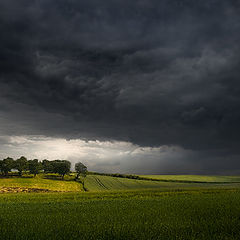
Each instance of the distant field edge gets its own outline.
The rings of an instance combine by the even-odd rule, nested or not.
[[[240,176],[230,176],[212,175],[137,175],[140,177],[145,179],[149,179],[154,181],[171,182],[193,183],[199,183],[218,184],[225,184],[236,183],[240,183]]]
[[[156,181],[161,182],[192,183],[200,183],[219,184],[240,183],[240,176],[220,176],[190,175],[147,175],[127,174],[122,174],[116,173],[112,174],[106,173],[90,172],[89,175],[97,175],[115,177],[121,178],[125,178],[139,180]],[[182,178],[181,177],[186,178],[184,179],[180,179]],[[187,178],[191,178],[190,179],[186,179]],[[211,179],[210,181],[209,179],[210,177]],[[211,180],[213,179],[215,179],[216,180]],[[200,179],[195,179],[198,178]],[[226,179],[225,181],[223,180]]]

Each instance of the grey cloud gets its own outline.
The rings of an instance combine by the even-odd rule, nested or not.
[[[6,157],[10,151],[12,157],[17,158],[22,155],[26,156],[28,159],[37,158],[41,160],[46,158],[51,160],[61,158],[70,160],[73,168],[76,162],[81,161],[88,166],[89,171],[111,172],[115,172],[139,174],[223,174],[240,174],[238,164],[239,154],[235,155],[221,150],[199,151],[187,150],[180,147],[174,146],[148,147],[141,147],[128,142],[111,141],[106,142],[96,141],[67,140],[60,138],[47,138],[43,136],[0,136],[0,158]],[[227,166],[226,161],[229,163]]]
[[[190,150],[203,151],[223,150],[227,153],[238,154],[240,112],[239,58],[240,18],[238,1],[209,0],[199,1],[179,0],[169,1],[165,0],[107,1],[101,2],[93,0],[87,2],[81,1],[48,0],[24,1],[9,0],[0,2],[0,29],[2,33],[0,37],[0,51],[1,55],[0,68],[0,132],[5,135],[39,134],[49,136],[72,138],[130,141],[143,146],[177,145]]]

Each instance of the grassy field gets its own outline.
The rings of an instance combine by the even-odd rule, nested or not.
[[[188,176],[150,175],[144,176],[152,179],[156,178],[161,180],[165,176],[164,180],[174,180],[174,182],[169,181],[165,182],[160,181],[140,180],[116,177],[96,175],[87,175],[84,182],[85,191],[96,192],[103,191],[116,191],[140,189],[158,189],[162,190],[167,189],[175,189],[198,188],[229,188],[236,187],[240,186],[240,183],[235,183],[238,181],[232,177],[233,183],[230,182],[230,178],[226,179],[226,177],[212,177],[206,176],[204,179],[204,176]],[[66,176],[63,182],[60,177],[54,174],[50,175],[39,174],[35,178],[30,175],[26,175],[22,178],[16,177],[0,178],[0,193],[7,192],[32,191],[44,191],[71,192],[79,192],[84,191],[84,189],[81,183],[74,181],[74,176]],[[190,182],[193,181],[197,181],[198,178],[199,182]],[[187,182],[181,182],[182,180]]]
[[[49,190],[49,191],[72,192],[76,192],[81,191],[83,190],[81,184],[72,180],[74,179],[67,176],[65,181],[63,181],[56,176],[52,175],[46,176],[42,174],[38,174],[34,179],[32,176],[27,176],[20,178],[18,177],[0,178],[0,192],[6,191],[16,191],[28,189]],[[49,177],[47,178],[44,177]]]
[[[240,176],[211,176],[193,175],[139,175],[139,176],[152,179],[164,180],[183,181],[187,181],[191,182],[192,181],[201,182],[205,182],[214,183],[212,182],[221,183],[225,182],[232,183],[240,183]]]
[[[94,175],[88,175],[85,180],[85,185],[84,185],[87,191],[109,191],[120,190],[143,189],[174,189],[197,188],[220,188],[222,187],[227,188],[231,188],[234,186],[240,186],[240,184],[235,183],[233,184],[224,184],[220,182],[218,184],[214,184],[210,182],[203,183],[179,182],[165,182],[157,181],[139,180],[124,178],[106,176]],[[150,178],[158,177],[156,175],[152,175],[154,177],[150,177],[151,175],[148,175]],[[192,178],[187,178],[190,179]]]
[[[153,190],[149,191],[141,191],[134,191],[109,192],[89,193],[37,193],[0,194],[0,233],[1,239],[17,239],[21,240],[32,239],[95,239],[120,239],[145,239],[182,239],[186,240],[195,239],[210,240],[219,239],[240,239],[240,192],[237,190],[208,190],[173,192]]]
[[[95,175],[90,175],[86,177],[85,182],[85,188],[89,191],[96,191],[117,190],[123,190],[138,189],[157,188],[164,187],[164,185],[170,186],[168,185],[170,184],[163,184],[160,182],[154,181],[138,180],[123,178]]]
[[[178,239],[221,240],[240,239],[240,184],[236,183],[236,177],[232,177],[233,181],[226,181],[226,177],[218,177],[217,182],[215,177],[203,176],[168,176],[173,180],[186,180],[193,181],[197,179],[206,180],[200,183],[182,182],[168,182],[141,180],[95,175],[88,175],[85,180],[85,193],[81,183],[74,181],[74,176],[67,176],[63,182],[57,175],[46,176],[41,174],[35,178],[30,176],[20,177],[0,178],[0,190],[4,188],[28,188],[45,189],[59,192],[31,193],[16,193],[0,194],[0,239],[36,240],[51,239],[71,240],[75,239],[122,240],[128,239],[135,240],[161,239],[166,240]],[[163,176],[154,176],[159,179]]]

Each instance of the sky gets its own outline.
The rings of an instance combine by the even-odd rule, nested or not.
[[[91,171],[154,174],[240,174],[240,8],[240,2],[236,0],[131,0],[107,0],[103,1],[93,0],[0,0],[0,158],[25,156],[29,158],[66,159],[74,163],[80,161],[86,164]]]

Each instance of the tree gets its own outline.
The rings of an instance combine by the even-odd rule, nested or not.
[[[71,164],[69,161],[65,160],[55,160],[53,161],[52,161],[54,172],[54,173],[58,173],[58,174],[62,175],[62,179],[64,179],[65,174],[69,173],[70,172]]]
[[[0,160],[0,169],[1,175],[3,171],[2,172],[2,168],[3,160]]]
[[[75,164],[75,170],[77,173],[76,179],[78,179],[80,175],[83,175],[85,177],[87,172],[87,168],[83,163],[79,162]]]
[[[11,170],[14,166],[14,160],[12,158],[8,157],[4,159],[3,159],[1,163],[1,171],[3,172],[5,176],[7,176],[9,171],[11,171]]]
[[[15,161],[15,166],[14,166],[18,171],[20,176],[22,176],[22,172],[27,169],[28,162],[26,157],[22,156],[20,158]]]
[[[45,174],[46,173],[53,173],[54,172],[54,168],[52,162],[53,161],[46,160],[46,159],[42,161],[42,166]]]
[[[28,168],[31,174],[34,174],[34,177],[39,173],[42,168],[42,166],[41,162],[38,161],[38,159],[33,159],[35,160],[29,160],[28,163]]]

